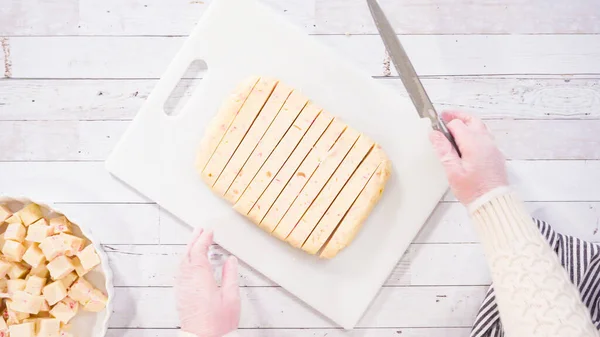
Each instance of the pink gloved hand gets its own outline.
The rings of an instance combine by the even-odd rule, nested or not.
[[[454,137],[462,155],[462,159],[457,153],[445,136],[441,132],[433,131],[430,135],[430,140],[442,163],[448,178],[452,191],[462,204],[468,205],[491,190],[500,187],[508,186],[505,158],[495,144],[492,136],[483,122],[477,118],[461,112],[451,111],[442,113],[443,120]]]
[[[221,337],[238,328],[240,313],[240,303],[237,267],[237,259],[231,255],[223,265],[222,284],[219,288],[214,278],[212,268],[208,259],[208,250],[213,241],[213,232],[199,229],[194,235],[181,264],[175,287],[176,294],[177,308],[181,322],[181,329],[186,332],[191,333],[199,337]]]

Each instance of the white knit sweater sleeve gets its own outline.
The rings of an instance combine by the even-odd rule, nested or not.
[[[197,336],[191,333],[181,330],[179,330],[179,337],[200,337],[202,336]],[[237,331],[233,331],[223,336],[221,337],[240,337],[240,336]]]
[[[507,189],[493,191],[476,201],[470,208],[470,212],[481,241],[492,276],[499,313],[506,337],[582,337],[599,336],[598,331],[592,323],[589,312],[582,302],[578,291],[571,281],[554,253],[517,197]]]

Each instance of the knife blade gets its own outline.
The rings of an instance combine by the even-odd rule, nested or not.
[[[441,132],[446,136],[460,156],[460,152],[454,138],[447,128],[445,124],[441,119],[432,104],[410,60],[387,18],[376,0],[367,0],[370,11],[388,54],[404,85],[418,113],[421,117],[430,119],[432,128]]]

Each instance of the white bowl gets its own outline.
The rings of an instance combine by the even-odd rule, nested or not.
[[[80,310],[74,318],[70,321],[71,327],[70,332],[77,337],[104,337],[107,331],[109,319],[112,312],[114,294],[113,279],[113,275],[108,262],[108,258],[98,241],[94,240],[90,230],[84,223],[78,223],[77,220],[62,212],[51,204],[19,197],[15,198],[0,196],[0,204],[7,204],[10,209],[15,211],[30,203],[37,203],[42,209],[45,216],[58,214],[66,216],[74,226],[73,230],[76,235],[84,237],[93,244],[101,260],[101,264],[85,275],[85,278],[97,288],[107,294],[108,300],[106,308],[100,312],[97,313]]]

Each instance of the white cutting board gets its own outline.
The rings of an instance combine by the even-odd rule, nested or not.
[[[268,8],[252,0],[214,0],[143,106],[106,163],[110,172],[178,217],[191,226],[215,229],[215,241],[236,256],[342,327],[349,329],[354,327],[447,188],[443,171],[428,142],[429,123],[419,118],[410,102],[345,61],[344,57],[336,54],[287,22]],[[333,260],[320,260],[275,239],[235,212],[228,203],[212,194],[194,169],[195,155],[206,126],[224,99],[240,81],[250,75],[273,76],[300,90],[316,103],[380,143],[393,162],[393,172],[383,197],[353,243]],[[163,105],[190,63],[198,59],[204,60],[208,66],[207,74],[178,116],[166,116]]]

